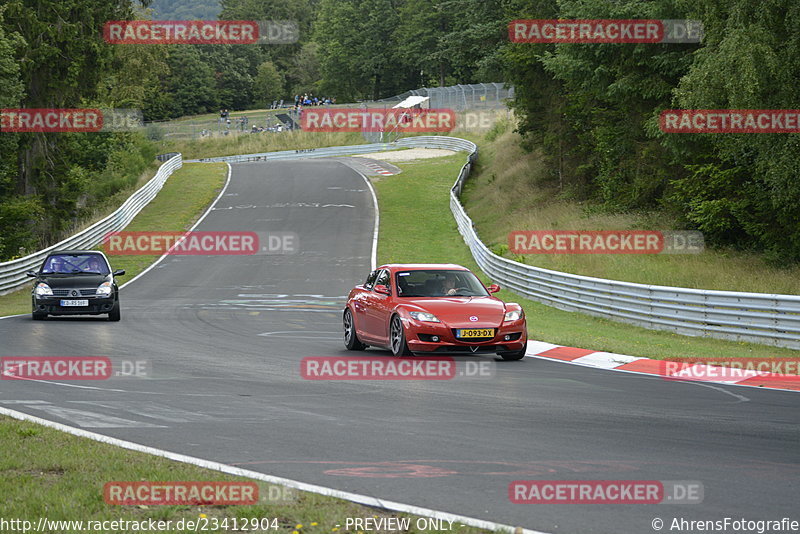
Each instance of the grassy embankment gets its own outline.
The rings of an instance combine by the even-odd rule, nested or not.
[[[412,163],[397,163],[404,170],[400,175],[376,180],[375,186],[379,199],[381,219],[379,243],[379,262],[450,262],[459,263],[477,271],[477,267],[459,233],[449,208],[449,191],[465,158],[462,153],[448,157]],[[508,291],[501,291],[500,298],[518,302],[526,309],[530,338],[558,344],[644,357],[668,359],[690,357],[797,357],[797,351],[753,344],[698,337],[691,337],[646,329],[571,312],[562,311],[521,297]],[[467,197],[468,212],[474,214],[472,199],[482,198],[473,185]],[[725,263],[725,257],[697,264],[698,269],[708,268],[723,269],[712,265]],[[483,224],[488,217],[477,215],[478,231],[485,240],[489,234]],[[528,229],[523,225],[512,222],[503,230],[496,226],[497,235],[515,228]],[[502,204],[494,209],[498,217],[508,220]],[[511,199],[518,199],[520,192],[506,191]],[[653,269],[659,267],[662,256],[657,256]],[[671,270],[679,271],[668,260],[665,264]],[[746,279],[741,285],[747,287]]]
[[[483,241],[498,254],[539,267],[590,276],[648,284],[708,289],[787,294],[800,294],[800,266],[781,268],[768,266],[758,254],[725,249],[709,249],[699,254],[670,254],[648,255],[624,254],[536,254],[516,256],[508,252],[508,233],[514,230],[670,230],[672,222],[664,212],[610,214],[596,210],[593,206],[565,198],[552,179],[548,179],[541,154],[524,152],[519,146],[519,135],[512,132],[509,122],[500,122],[491,142],[484,138],[480,143],[480,159],[465,188],[463,202]]]

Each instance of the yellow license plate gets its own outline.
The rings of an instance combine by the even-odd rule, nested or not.
[[[495,329],[462,329],[458,331],[458,337],[463,338],[487,338],[494,337],[495,333]]]

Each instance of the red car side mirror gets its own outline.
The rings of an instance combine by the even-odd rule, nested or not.
[[[374,292],[386,295],[390,295],[391,294],[389,289],[386,285],[380,284],[374,286]]]
[[[495,293],[500,291],[501,289],[499,285],[496,284],[492,284],[487,288],[489,293]]]

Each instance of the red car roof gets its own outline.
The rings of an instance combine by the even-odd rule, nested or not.
[[[407,270],[457,270],[470,271],[467,268],[456,264],[430,264],[417,263],[413,264],[388,264],[378,267],[382,269],[387,268],[393,272]]]

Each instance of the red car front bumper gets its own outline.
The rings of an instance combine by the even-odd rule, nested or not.
[[[406,331],[406,340],[409,348],[412,352],[429,353],[433,352],[450,353],[456,352],[477,353],[513,352],[521,350],[527,344],[527,329],[524,318],[517,321],[504,323],[500,326],[475,324],[464,327],[455,328],[442,323],[416,321],[412,319],[405,319],[404,324]],[[491,328],[495,330],[495,335],[491,338],[467,339],[456,337],[456,331],[460,328],[469,328],[480,329]]]

